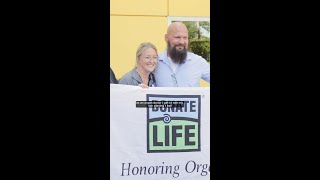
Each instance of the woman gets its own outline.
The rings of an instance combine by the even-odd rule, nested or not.
[[[119,81],[118,83],[121,84],[140,86],[144,88],[151,87],[155,87],[156,83],[154,77],[153,72],[157,64],[158,59],[158,55],[156,47],[151,43],[147,42],[148,43],[141,43],[136,52],[136,67],[129,72],[124,75]]]

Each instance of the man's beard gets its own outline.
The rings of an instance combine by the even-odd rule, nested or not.
[[[185,47],[184,49],[180,51],[176,49],[176,46],[171,47],[169,43],[167,43],[168,51],[168,53],[173,62],[178,64],[182,64],[185,59],[186,59],[187,55],[187,50]]]

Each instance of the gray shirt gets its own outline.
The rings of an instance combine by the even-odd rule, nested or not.
[[[127,73],[119,80],[118,84],[122,84],[131,85],[137,86],[142,83],[142,80],[135,67],[134,69]],[[156,85],[154,75],[151,73],[150,72],[148,86],[151,87],[155,87]]]

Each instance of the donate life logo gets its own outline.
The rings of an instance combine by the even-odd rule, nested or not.
[[[184,101],[184,105],[179,107],[180,106],[164,107],[153,107],[147,109],[147,153],[175,152],[181,152],[200,151],[200,126],[201,102],[200,95],[163,95],[147,94],[147,101]]]

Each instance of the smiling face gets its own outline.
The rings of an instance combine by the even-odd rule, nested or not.
[[[138,57],[137,66],[147,72],[153,72],[157,64],[158,58],[157,51],[152,48],[148,48]]]
[[[188,40],[188,31],[186,27],[183,23],[179,22],[174,22],[176,23],[172,23],[168,28],[167,34],[165,36],[165,41],[167,42],[168,54],[172,60],[176,62],[176,63],[180,63],[186,58],[188,45],[189,41]]]
[[[170,46],[174,48],[178,51],[186,50],[188,47],[188,32],[187,28],[183,25],[179,25],[181,24],[177,25],[173,25],[169,31],[166,36],[166,41]]]

